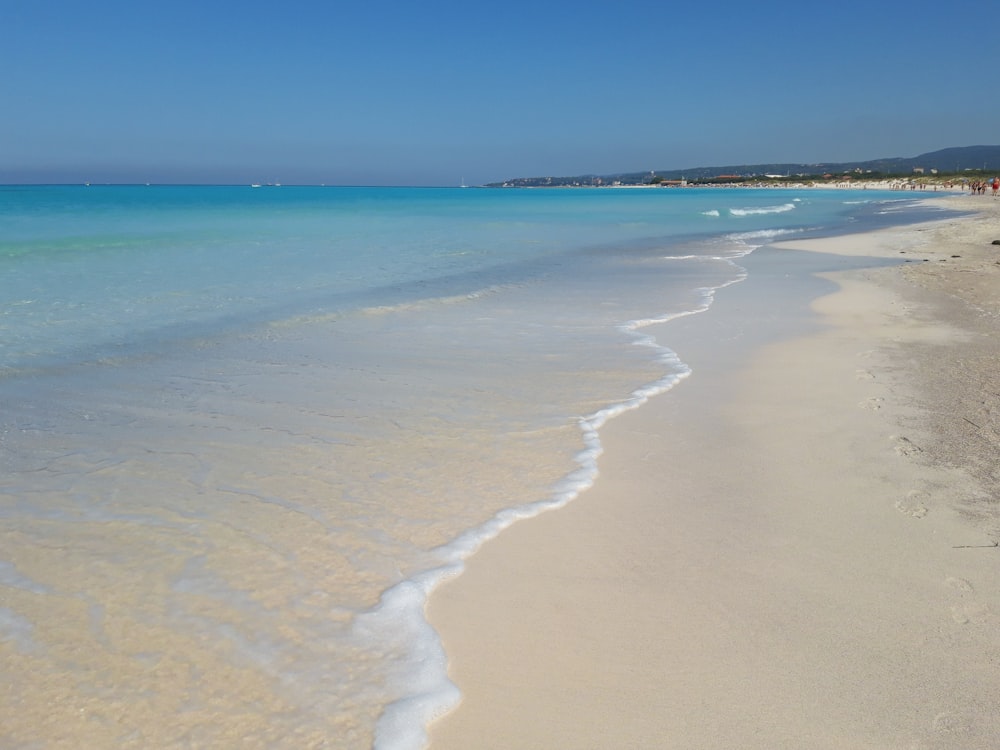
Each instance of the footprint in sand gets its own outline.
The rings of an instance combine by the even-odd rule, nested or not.
[[[860,369],[856,371],[856,376],[858,380],[875,381],[875,376],[871,371]]]
[[[903,436],[892,436],[892,440],[896,442],[894,449],[897,455],[904,456],[911,456],[916,455],[922,452],[922,449],[907,438]]]
[[[871,397],[859,403],[859,407],[869,410],[875,411],[880,409],[884,399],[881,397]]]
[[[946,732],[950,733],[959,732],[964,732],[969,730],[969,723],[966,717],[955,711],[945,711],[936,715],[932,722],[932,730],[939,732]]]
[[[974,602],[965,604],[955,605],[951,607],[952,618],[954,622],[961,625],[970,624],[980,624],[987,621],[989,614],[989,610],[985,605]]]
[[[945,585],[963,592],[973,592],[974,588],[968,580],[961,578],[949,576],[945,581]]]
[[[895,506],[900,512],[915,518],[922,518],[926,516],[928,511],[924,501],[929,498],[928,493],[917,490],[909,492],[905,498],[896,501]]]
[[[960,625],[983,623],[990,619],[990,610],[986,605],[976,601],[966,601],[953,605],[950,609],[953,621]],[[974,594],[974,587],[970,581],[956,576],[950,576],[945,579],[945,585],[960,593],[963,599],[970,599],[966,595]]]

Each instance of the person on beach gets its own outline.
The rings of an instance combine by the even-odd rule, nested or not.
[[[1000,190],[1000,177],[994,176],[992,183],[992,189],[993,197],[996,198],[997,196],[998,190]]]

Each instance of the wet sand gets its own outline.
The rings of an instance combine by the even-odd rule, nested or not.
[[[1000,743],[1000,511],[997,476],[1000,471],[1000,245],[1000,201],[965,196],[947,199],[952,207],[977,209],[975,216],[855,236],[780,244],[748,257],[749,280],[721,292],[709,313],[672,322],[655,333],[693,367],[694,374],[672,391],[604,426],[599,482],[568,507],[513,526],[469,559],[466,572],[434,592],[427,611],[443,639],[463,703],[431,727],[432,750],[504,748],[979,748]],[[902,261],[894,265],[858,263],[861,256]]]

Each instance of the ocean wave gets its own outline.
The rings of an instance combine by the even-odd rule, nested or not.
[[[716,261],[722,259],[720,256],[710,255],[699,255],[689,254],[687,255],[669,255],[659,256],[664,260],[684,260],[707,261]]]
[[[500,510],[486,521],[433,550],[441,565],[416,574],[384,591],[377,605],[355,619],[354,628],[368,639],[395,642],[401,652],[396,664],[399,683],[412,685],[407,694],[385,707],[376,724],[374,746],[388,750],[422,747],[428,742],[427,727],[435,720],[453,710],[461,700],[461,692],[447,675],[447,657],[440,636],[427,621],[424,613],[428,598],[441,583],[462,573],[467,560],[485,543],[515,523],[567,505],[595,484],[599,474],[598,459],[605,452],[599,432],[609,420],[646,404],[651,398],[668,391],[692,374],[692,369],[672,350],[640,330],[646,327],[705,312],[713,304],[716,291],[745,280],[747,271],[733,264],[740,272],[736,278],[713,287],[700,288],[701,301],[693,309],[623,322],[616,327],[637,345],[653,349],[666,372],[659,378],[635,389],[625,398],[579,418],[583,447],[574,457],[577,467],[554,483],[547,498]]]
[[[742,241],[760,239],[771,239],[779,236],[791,234],[798,234],[806,230],[793,228],[788,228],[780,229],[776,228],[774,229],[767,229],[736,233],[734,233],[728,236],[734,239]]]
[[[720,217],[720,212],[716,209],[712,209],[705,211],[701,212],[701,215],[713,217]]]
[[[801,229],[767,229],[730,234],[725,237],[739,250],[738,255],[746,255],[776,239],[783,236],[799,234],[807,230]]]
[[[745,208],[741,209],[735,208],[729,209],[730,215],[738,217],[756,215],[761,215],[781,213],[787,212],[796,209],[795,203],[787,203],[776,206],[753,208]]]

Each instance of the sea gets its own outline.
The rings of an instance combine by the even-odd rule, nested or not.
[[[367,748],[417,750],[427,743],[427,726],[461,699],[447,675],[447,652],[423,614],[429,594],[485,542],[511,524],[570,502],[600,479],[601,426],[697,375],[671,347],[669,320],[701,313],[748,273],[740,259],[777,238],[843,233],[927,219],[929,210],[906,193],[852,190],[699,188],[535,189],[77,185],[0,187],[0,748]]]

